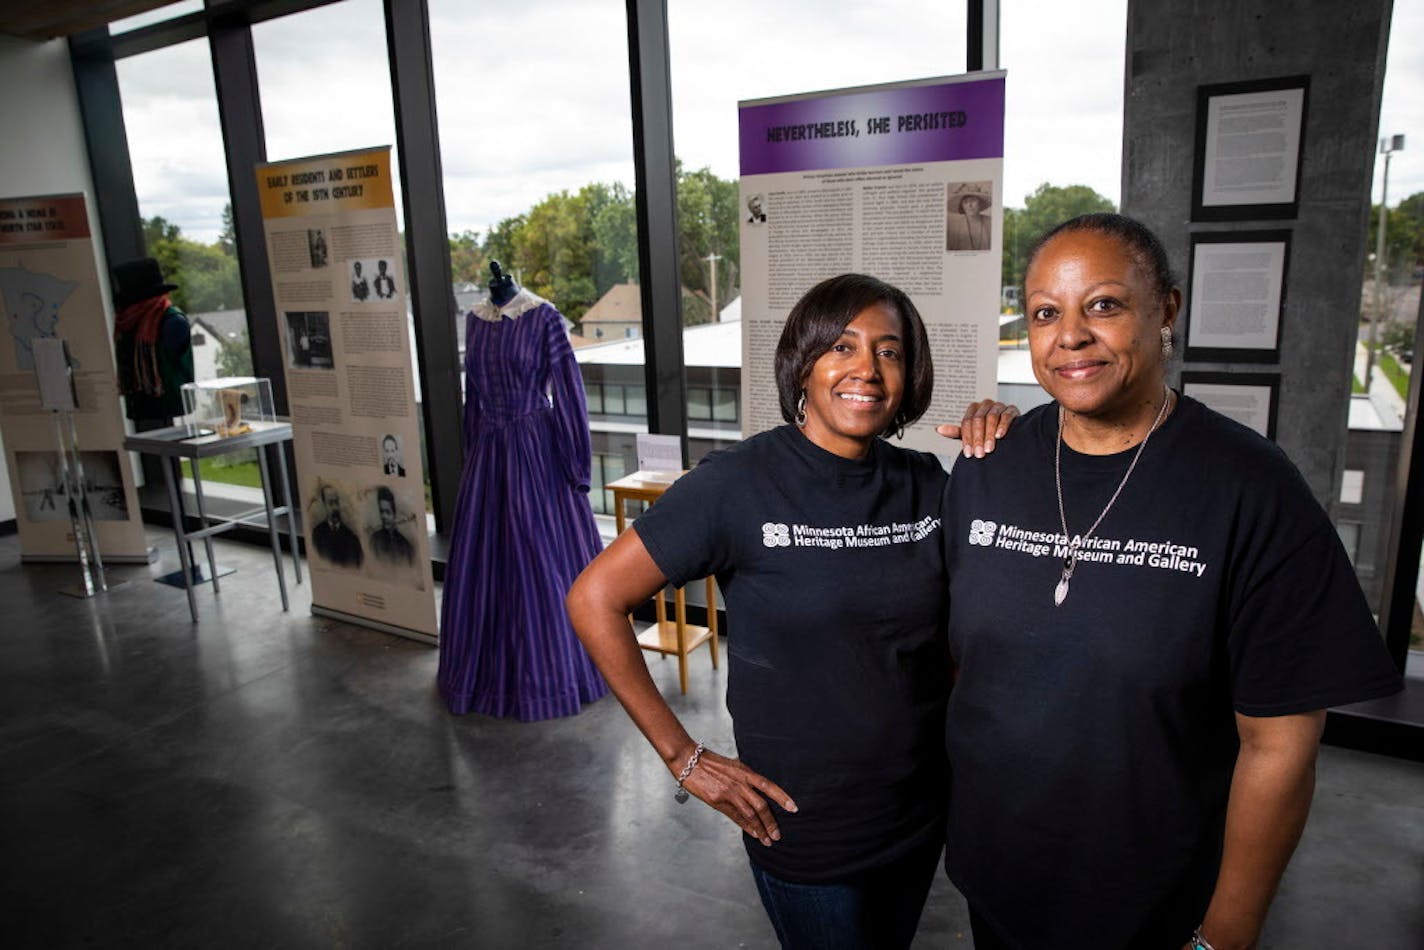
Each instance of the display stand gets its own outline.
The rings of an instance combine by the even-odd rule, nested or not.
[[[283,610],[289,606],[276,518],[285,513],[297,585],[303,582],[297,547],[297,533],[283,444],[292,440],[292,428],[288,422],[251,421],[248,432],[225,438],[208,429],[186,425],[142,432],[125,439],[124,448],[161,457],[181,569],[163,580],[186,589],[192,621],[199,621],[193,586],[211,580],[215,596],[221,592],[218,578],[234,572],[232,568],[220,568],[215,561],[212,537],[260,514],[265,515]],[[263,506],[228,517],[210,519],[206,512],[199,464],[202,459],[256,448],[263,493]],[[190,459],[199,528],[188,532],[181,490],[181,460]],[[274,450],[283,504],[275,504],[276,493],[270,479],[268,450]],[[207,576],[193,556],[190,542],[201,539],[206,547]]]
[[[72,412],[65,410],[53,410],[61,472],[81,576],[80,583],[59,589],[60,593],[80,599],[86,599],[126,585],[126,581],[109,582],[106,578],[84,474]]]
[[[123,586],[125,582],[107,583],[84,472],[73,414],[78,408],[71,362],[64,340],[57,338],[33,340],[34,368],[42,407],[52,412],[55,427],[58,466],[66,501],[81,577],[79,584],[61,588],[60,593],[83,599]]]
[[[684,587],[675,588],[673,619],[668,618],[664,593],[661,589],[654,597],[656,622],[637,633],[638,644],[642,650],[678,657],[681,693],[686,694],[688,683],[688,654],[706,642],[710,652],[713,669],[719,668],[719,654],[715,592],[715,579],[710,576],[705,579],[707,626],[687,624]],[[616,528],[620,535],[626,524],[625,503],[632,500],[650,503],[656,501],[682,472],[658,473],[639,471],[608,483],[605,487],[613,493]]]

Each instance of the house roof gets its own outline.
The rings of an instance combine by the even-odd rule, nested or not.
[[[613,286],[583,315],[581,323],[585,325],[592,323],[641,323],[641,301],[639,284],[633,283],[621,283]]]
[[[741,322],[705,324],[683,328],[684,361],[687,366],[710,367],[741,367]],[[640,365],[645,362],[644,340],[640,338],[621,339],[575,348],[578,363],[628,365]]]
[[[204,327],[209,333],[225,343],[234,340],[247,331],[246,311],[242,309],[221,310],[188,315],[191,321]]]

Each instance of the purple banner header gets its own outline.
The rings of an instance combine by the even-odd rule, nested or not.
[[[744,105],[740,110],[740,171],[742,176],[811,170],[822,170],[1003,157],[1004,77],[846,92],[780,102]]]

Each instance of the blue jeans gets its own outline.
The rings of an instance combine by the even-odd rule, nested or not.
[[[764,906],[784,950],[892,950],[909,947],[940,861],[941,843],[937,837],[924,846],[854,882],[823,884],[802,884],[784,881],[753,865],[751,870]]]

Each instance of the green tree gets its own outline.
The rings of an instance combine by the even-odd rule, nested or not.
[[[592,232],[599,259],[597,281],[600,295],[615,284],[626,282],[638,282],[640,271],[638,252],[636,208],[633,192],[620,183],[615,183],[607,188],[592,210]]]
[[[179,285],[169,294],[175,305],[187,312],[201,312],[237,308],[243,303],[236,257],[222,250],[221,241],[208,245],[183,237],[180,228],[157,215],[142,222],[147,253],[156,260],[167,282]]]
[[[592,226],[588,213],[588,192],[592,185],[575,195],[563,190],[547,196],[530,209],[514,240],[514,259],[524,287],[538,295],[557,302],[562,314],[577,323],[598,297],[594,276],[596,259],[593,243]]]
[[[639,280],[638,237],[635,194],[623,184],[594,182],[574,192],[562,191],[547,195],[524,214],[502,220],[477,242],[471,231],[451,236],[452,271],[457,279],[484,280],[488,261],[497,260],[533,292],[554,300],[569,319],[576,321],[615,284]],[[687,322],[705,322],[712,317],[711,255],[717,255],[716,306],[722,307],[738,293],[738,190],[736,182],[720,179],[707,168],[687,173],[678,165],[679,269],[686,305],[683,316]]]
[[[1079,214],[1116,211],[1116,206],[1108,199],[1085,185],[1056,186],[1045,183],[1025,198],[1025,207],[1020,211],[1015,211],[1010,221],[1010,209],[1005,209],[1005,235],[1003,281],[1005,285],[1018,285],[1022,283],[1027,254],[1037,240],[1051,228]]]
[[[1424,191],[1404,199],[1397,207],[1391,208],[1387,217],[1386,239],[1387,281],[1398,283],[1408,279],[1415,268],[1424,262]],[[1366,252],[1372,255],[1377,251],[1380,205],[1372,205],[1370,216]],[[1373,277],[1372,264],[1366,275],[1367,280]]]
[[[218,341],[220,349],[216,363],[217,372],[221,376],[253,376],[254,372],[250,346],[247,332],[244,330],[233,340]]]
[[[735,296],[739,288],[739,195],[737,182],[718,178],[708,167],[687,173],[678,161],[678,182],[679,272],[684,292],[684,323],[689,324],[711,320],[711,255],[718,255],[716,299],[719,310]],[[691,306],[687,293],[700,296],[705,301],[701,307]]]
[[[452,280],[480,283],[488,279],[487,258],[476,231],[468,230],[449,236]]]
[[[222,226],[217,245],[224,253],[231,257],[236,258],[235,231],[235,225],[231,202],[224,205],[222,213]]]
[[[501,221],[486,233],[483,244],[484,257],[486,262],[498,261],[506,272],[518,271],[518,266],[515,260],[515,248],[516,236],[525,224],[527,215],[519,215]],[[481,282],[488,277],[487,269],[482,275]]]

